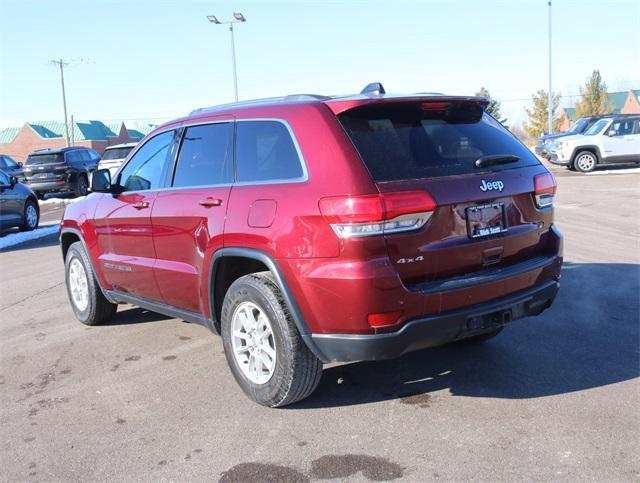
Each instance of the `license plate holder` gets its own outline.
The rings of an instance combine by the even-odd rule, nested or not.
[[[466,217],[467,229],[469,238],[473,239],[482,238],[503,233],[507,231],[505,211],[504,203],[500,202],[495,202],[482,205],[466,207]]]

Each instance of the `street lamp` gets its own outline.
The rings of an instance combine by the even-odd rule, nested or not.
[[[229,28],[231,35],[232,62],[233,72],[234,88],[235,100],[237,103],[238,99],[237,74],[236,64],[235,47],[234,34],[233,23],[239,23],[246,22],[246,18],[242,14],[238,12],[233,13],[234,20],[222,21],[218,20],[216,16],[212,15],[208,15],[207,18],[211,23],[219,25],[229,25]]]
[[[553,106],[552,83],[552,13],[552,4],[551,0],[548,0],[548,77],[548,125],[548,134],[553,134]]]

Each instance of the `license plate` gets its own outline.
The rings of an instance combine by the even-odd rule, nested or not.
[[[34,175],[33,178],[38,179],[43,179],[50,178],[54,176],[53,173],[40,173]]]
[[[491,203],[486,205],[474,206],[466,208],[466,215],[468,235],[472,239],[484,237],[507,232],[504,203]]]

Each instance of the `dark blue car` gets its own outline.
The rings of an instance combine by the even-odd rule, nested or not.
[[[37,228],[40,214],[38,202],[35,194],[29,187],[19,182],[17,178],[0,170],[0,229],[3,230],[14,227],[18,227],[22,230],[28,231]]]

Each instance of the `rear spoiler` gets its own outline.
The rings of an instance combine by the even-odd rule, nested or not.
[[[436,104],[440,103],[455,104],[477,104],[481,106],[484,111],[490,103],[489,98],[478,96],[455,96],[433,95],[420,95],[400,97],[391,96],[387,97],[382,96],[378,97],[372,97],[365,95],[361,95],[352,97],[348,99],[330,99],[323,102],[337,115],[354,108],[371,105],[398,103],[432,103]]]

